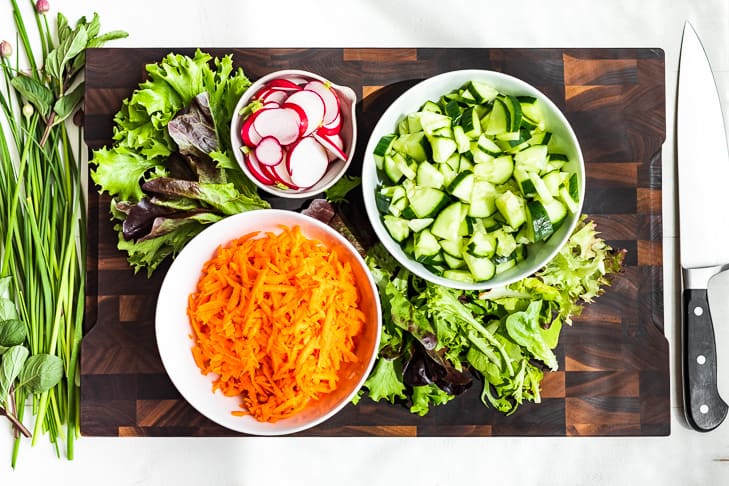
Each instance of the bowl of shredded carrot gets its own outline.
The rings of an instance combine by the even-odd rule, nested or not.
[[[156,308],[156,338],[163,365],[177,389],[192,406],[212,421],[237,432],[256,435],[281,435],[299,432],[322,423],[351,402],[371,371],[378,351],[381,327],[381,309],[375,284],[362,258],[348,241],[332,228],[313,218],[292,211],[264,209],[231,216],[207,228],[189,242],[172,262],[161,287]]]

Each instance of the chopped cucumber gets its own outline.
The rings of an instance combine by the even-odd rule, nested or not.
[[[526,257],[529,244],[549,239],[570,213],[575,214],[579,209],[580,188],[578,176],[569,170],[569,157],[551,151],[558,146],[544,120],[537,98],[503,93],[478,80],[473,80],[437,99],[424,102],[419,111],[402,116],[393,133],[381,137],[374,149],[374,158],[382,183],[374,196],[388,233],[402,246],[403,251],[431,271],[446,278],[463,282],[485,281],[512,268]]]

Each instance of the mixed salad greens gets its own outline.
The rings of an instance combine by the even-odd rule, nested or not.
[[[481,398],[484,404],[510,415],[525,401],[540,402],[540,385],[545,370],[556,370],[558,365],[554,352],[562,326],[572,324],[572,318],[580,314],[583,304],[591,302],[611,283],[611,275],[620,270],[625,252],[614,250],[599,237],[594,222],[582,216],[568,243],[549,264],[536,274],[504,287],[481,292],[456,290],[432,284],[414,275],[398,264],[380,244],[375,245],[365,257],[377,283],[383,307],[383,331],[380,351],[374,370],[366,382],[362,393],[375,401],[383,400],[408,404],[411,412],[424,415],[434,406],[446,403],[470,387],[475,379],[483,381]]]
[[[130,265],[137,271],[145,268],[149,276],[165,258],[176,253],[208,224],[218,221],[227,215],[270,206],[258,194],[254,184],[244,176],[232,156],[228,132],[235,107],[240,97],[251,83],[241,68],[235,69],[230,55],[218,59],[197,49],[193,57],[171,53],[158,63],[147,65],[148,79],[126,100],[114,118],[113,146],[96,149],[90,162],[92,179],[101,189],[112,197],[111,210],[119,234],[118,249],[127,252]]]

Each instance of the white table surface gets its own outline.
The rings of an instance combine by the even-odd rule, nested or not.
[[[116,47],[597,47],[656,47],[665,50],[667,139],[663,149],[665,330],[671,346],[672,392],[672,424],[670,437],[646,438],[98,438],[83,437],[78,441],[75,461],[58,460],[44,436],[34,448],[24,442],[16,470],[9,467],[11,449],[10,430],[5,420],[0,421],[0,485],[21,484],[109,484],[187,485],[310,484],[511,484],[610,485],[623,484],[708,485],[729,484],[729,420],[713,432],[701,434],[687,428],[682,413],[677,369],[680,365],[676,252],[677,234],[674,193],[674,107],[681,36],[685,20],[690,20],[702,39],[716,75],[726,120],[729,116],[729,3],[725,0],[516,0],[499,2],[456,0],[437,2],[424,0],[316,1],[291,0],[265,1],[182,0],[172,1],[136,0],[94,2],[51,0],[51,15],[60,10],[72,21],[96,11],[101,15],[102,30],[124,29],[130,38],[110,44]],[[729,399],[729,298],[729,276],[721,275],[710,289],[720,357],[720,392]],[[0,2],[0,39],[15,40],[9,1]]]

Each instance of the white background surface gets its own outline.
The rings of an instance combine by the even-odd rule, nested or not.
[[[0,485],[81,484],[207,485],[290,484],[513,484],[608,485],[623,484],[708,485],[729,484],[729,420],[713,432],[702,434],[687,429],[682,417],[678,376],[674,371],[671,436],[666,438],[388,438],[83,438],[77,442],[77,458],[71,462],[57,459],[44,437],[33,449],[24,443],[16,471],[9,469],[11,444],[9,427],[0,420]],[[102,16],[102,31],[124,29],[131,37],[111,44],[116,47],[593,47],[657,47],[665,50],[668,135],[663,155],[665,302],[665,327],[671,347],[672,369],[681,363],[678,349],[676,230],[674,203],[674,114],[676,79],[682,30],[686,20],[690,20],[702,39],[716,74],[726,118],[729,104],[729,3],[725,0],[550,0],[518,0],[503,2],[452,0],[432,3],[424,0],[316,1],[289,0],[267,1],[178,0],[174,1],[131,0],[94,2],[51,0],[52,14],[60,10],[72,21],[96,11]],[[720,388],[725,398],[729,396],[729,276],[724,276],[710,289],[720,357]],[[0,39],[15,40],[9,0],[0,1]]]

